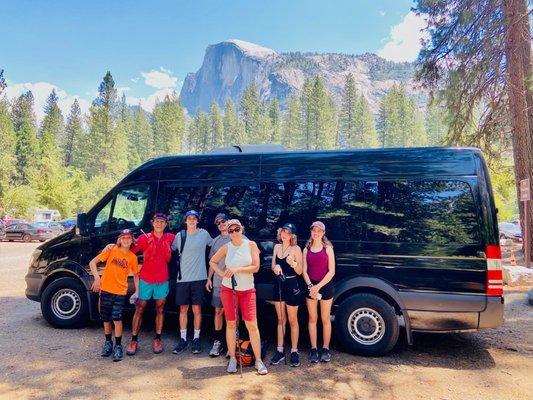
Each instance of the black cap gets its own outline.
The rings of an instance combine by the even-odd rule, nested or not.
[[[200,217],[199,213],[195,210],[191,210],[193,209],[189,210],[188,210],[185,215],[184,218],[185,220],[188,216],[192,215],[195,216],[199,221]]]
[[[289,222],[287,223],[285,223],[282,227],[282,229],[285,229],[289,231],[293,234],[295,234],[297,233],[297,229],[295,225]]]
[[[218,213],[215,218],[214,220],[214,224],[215,223],[220,219],[226,220],[227,222],[228,219],[226,215],[227,214],[222,213]]]

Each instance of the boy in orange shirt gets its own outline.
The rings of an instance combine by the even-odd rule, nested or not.
[[[123,357],[123,350],[121,342],[123,329],[122,320],[122,312],[126,298],[128,286],[128,276],[130,272],[134,275],[135,292],[133,296],[138,297],[139,289],[138,266],[137,256],[130,249],[133,243],[133,236],[130,230],[123,230],[119,236],[116,246],[102,252],[92,260],[89,264],[94,280],[91,290],[95,292],[99,292],[99,309],[104,325],[105,343],[102,349],[101,356],[106,357],[113,355],[113,361],[120,361]],[[97,262],[106,262],[102,277],[100,278],[97,269]],[[115,328],[115,345],[113,348],[112,336],[113,324]]]

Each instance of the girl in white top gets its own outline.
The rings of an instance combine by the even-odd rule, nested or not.
[[[235,356],[236,342],[236,320],[237,316],[235,312],[236,305],[234,301],[235,299],[249,334],[250,340],[256,361],[256,368],[259,374],[263,375],[268,372],[261,358],[260,334],[257,323],[256,304],[256,292],[254,286],[253,274],[259,270],[259,250],[256,243],[243,237],[244,229],[239,220],[234,219],[227,221],[228,231],[231,241],[219,249],[210,260],[210,268],[216,273],[223,278],[220,295],[226,320],[226,337],[230,358],[226,372],[233,373],[237,372],[237,361]],[[222,272],[218,267],[218,262],[225,258],[226,269]]]

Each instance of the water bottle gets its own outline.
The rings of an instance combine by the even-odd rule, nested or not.
[[[132,304],[132,305],[137,303],[138,301],[138,296],[137,296],[134,294],[132,294],[129,299],[130,304]]]
[[[318,293],[317,294],[316,299],[319,300],[323,299],[322,298],[322,294]]]

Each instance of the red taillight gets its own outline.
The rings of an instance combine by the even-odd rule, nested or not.
[[[499,245],[486,245],[487,265],[487,271],[486,294],[490,296],[503,296],[503,275],[501,267],[501,250]]]

